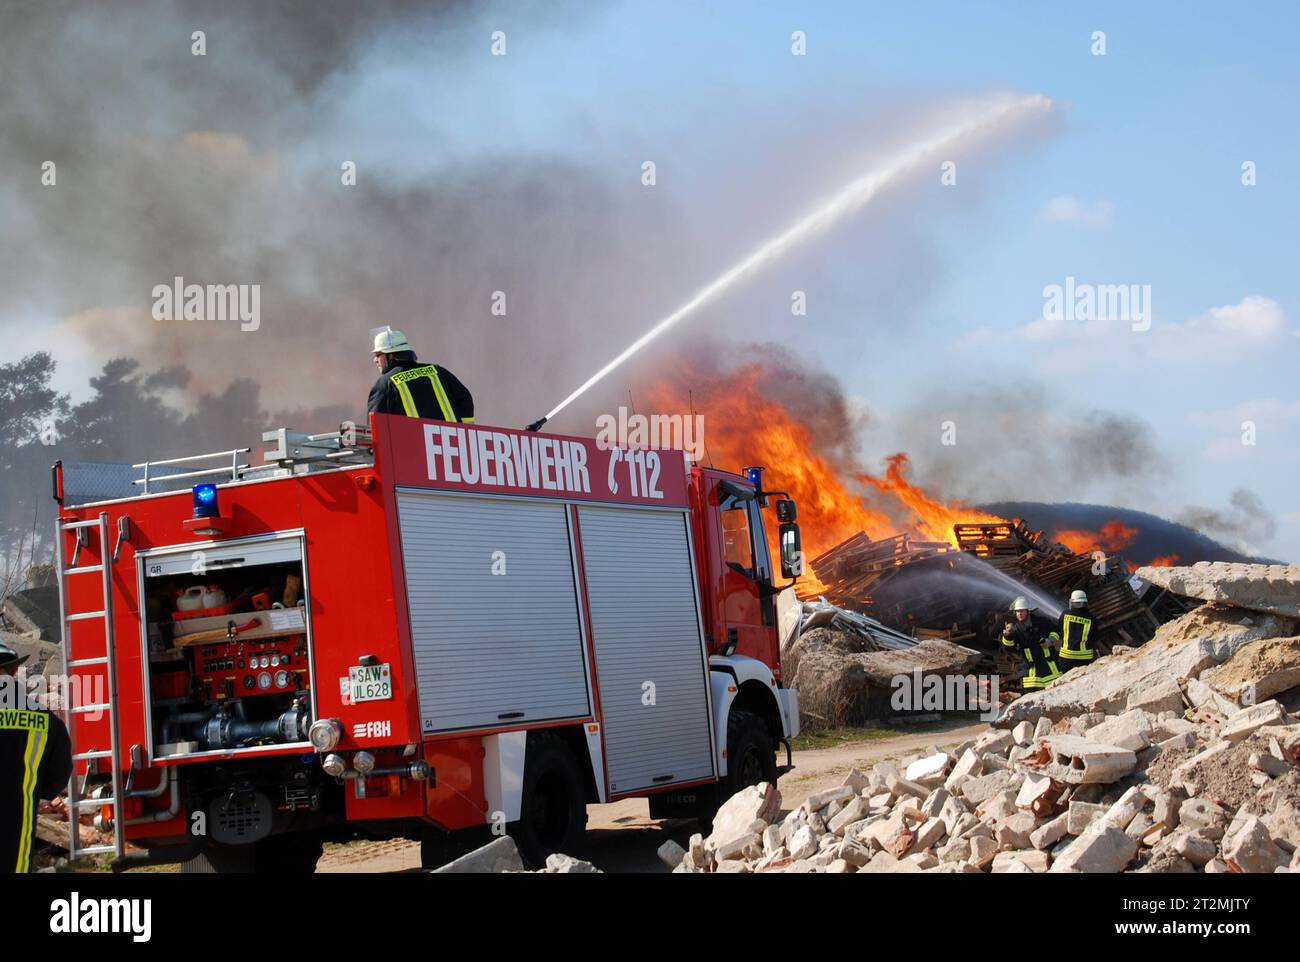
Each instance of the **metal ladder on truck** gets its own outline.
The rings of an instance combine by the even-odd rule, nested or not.
[[[124,789],[116,710],[118,698],[114,643],[111,570],[108,514],[102,512],[95,521],[56,521],[56,577],[59,593],[61,644],[68,683],[63,693],[63,717],[74,746],[79,746],[75,728],[79,716],[100,712],[106,712],[109,735],[108,748],[100,749],[82,745],[87,749],[73,754],[73,770],[68,786],[69,840],[69,861],[85,855],[113,852],[118,859],[125,855],[122,795]],[[100,610],[68,613],[64,579],[68,577],[101,573],[103,604]],[[75,670],[103,665],[107,681],[107,701],[102,703],[72,704],[72,678]],[[113,843],[87,846],[80,845],[79,814],[83,808],[112,808]],[[80,658],[71,639],[71,623],[101,620],[104,627],[104,653]],[[93,775],[98,774],[103,759],[110,760],[111,798],[83,797],[83,791]],[[77,566],[77,559],[96,528],[99,541],[99,564]],[[70,531],[76,535],[76,547],[70,560],[65,562],[64,537]],[[82,761],[86,766],[86,776],[79,782],[77,768]]]

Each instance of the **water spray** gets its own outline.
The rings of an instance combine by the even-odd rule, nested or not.
[[[887,160],[884,164],[856,178],[783,231],[766,241],[699,291],[684,304],[654,325],[541,418],[529,425],[526,430],[535,431],[666,330],[746,277],[781,256],[788,250],[822,233],[851,213],[863,207],[889,186],[948,157],[956,149],[978,141],[1001,129],[1047,113],[1053,107],[1050,99],[1040,95],[1000,98],[987,105],[977,116],[929,137]]]

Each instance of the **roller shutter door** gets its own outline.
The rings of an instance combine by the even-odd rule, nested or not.
[[[579,507],[579,518],[605,739],[605,757],[611,793],[621,793],[714,777],[708,698],[708,675],[700,631],[687,525],[683,512]],[[647,705],[646,682],[653,684],[654,705]]]
[[[580,717],[590,715],[586,668],[566,511],[563,504],[403,493],[398,494],[399,521],[423,732],[431,733]],[[493,574],[493,564],[504,565],[505,574]]]

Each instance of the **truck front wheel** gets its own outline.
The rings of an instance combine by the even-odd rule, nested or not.
[[[556,853],[576,855],[583,845],[587,819],[584,784],[576,760],[563,741],[548,733],[538,733],[529,736],[522,794],[521,819],[510,828],[525,863],[532,869],[544,867],[547,856]]]
[[[776,784],[778,776],[773,742],[766,725],[760,717],[745,711],[731,711],[728,718],[728,772],[725,783],[726,795],[722,802],[746,787],[764,782]]]

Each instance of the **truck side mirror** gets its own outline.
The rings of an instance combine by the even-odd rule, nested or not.
[[[804,572],[804,559],[802,550],[799,525],[794,522],[780,524],[779,536],[782,573],[783,577],[793,579],[800,577]]]
[[[795,502],[790,499],[786,498],[777,500],[776,505],[776,512],[779,521],[783,523],[794,522],[797,517],[797,508]]]

